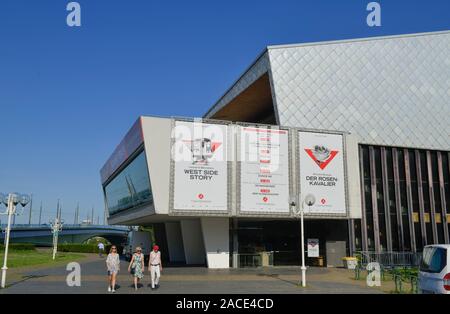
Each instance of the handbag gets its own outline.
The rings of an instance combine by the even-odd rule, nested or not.
[[[132,267],[130,270],[130,274],[133,275],[135,274],[135,267]]]

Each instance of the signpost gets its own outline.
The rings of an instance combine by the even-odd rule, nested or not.
[[[319,239],[311,239],[311,238],[307,240],[308,256],[310,258],[315,258],[319,257]]]

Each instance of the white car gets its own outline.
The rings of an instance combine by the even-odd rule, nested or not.
[[[450,294],[450,245],[429,245],[424,248],[423,255],[420,267],[418,288],[421,293],[442,294]]]

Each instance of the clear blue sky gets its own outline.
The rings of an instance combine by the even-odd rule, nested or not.
[[[44,203],[44,222],[54,216],[57,198],[61,198],[64,219],[72,223],[77,200],[82,208],[81,216],[86,217],[92,205],[102,220],[104,208],[99,176],[99,170],[127,130],[139,115],[186,116],[202,116],[263,49],[267,45],[443,30],[450,30],[450,0],[420,1],[380,1],[382,8],[382,27],[371,28],[366,25],[366,5],[371,1],[351,0],[342,1],[188,0],[170,1],[134,0],[79,0],[82,10],[82,27],[70,29],[66,24],[66,6],[69,0],[0,0],[0,192],[18,191],[35,194],[33,221],[37,221],[37,214],[40,201]],[[28,222],[27,212],[16,222]]]

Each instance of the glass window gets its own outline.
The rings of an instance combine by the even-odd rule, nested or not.
[[[447,217],[450,213],[450,175],[449,162],[448,153],[444,152],[442,154],[443,171],[444,185],[444,190],[446,205],[446,209]],[[448,232],[449,230],[449,238],[450,236],[450,226],[449,224]],[[450,224],[450,221],[450,219],[447,219],[447,223]]]
[[[374,250],[375,248],[374,239],[373,218],[372,197],[371,186],[370,167],[369,150],[368,146],[362,146],[362,156],[361,156],[363,163],[363,169],[360,170],[363,174],[364,182],[364,195],[366,215],[367,233],[367,241],[368,241],[367,245],[369,250]]]
[[[378,146],[374,148],[375,166],[376,194],[378,213],[379,232],[381,249],[383,251],[387,250],[387,235],[386,224],[384,200],[383,179],[382,162],[381,150]]]
[[[442,207],[440,191],[439,178],[438,160],[437,156],[437,152],[433,151],[431,154],[432,178],[433,193],[432,197],[434,197],[435,211],[436,215],[435,218],[438,236],[438,243],[445,243],[444,236],[444,232],[442,220]]]
[[[145,155],[143,151],[130,163],[104,188],[105,192],[107,206],[110,214],[114,214],[127,209],[152,202],[153,200],[150,183],[146,159]]]
[[[400,186],[401,213],[402,219],[403,231],[404,243],[404,247],[405,251],[411,250],[411,236],[409,226],[408,205],[407,198],[406,175],[404,151],[400,149],[398,151],[399,182]]]
[[[393,165],[393,157],[391,148],[387,148],[386,151],[387,168],[388,178],[389,205],[391,221],[392,247],[394,251],[400,250],[400,246],[399,227],[397,220],[397,212],[395,198],[395,187]]]
[[[420,220],[419,199],[418,191],[417,170],[415,157],[415,153],[412,149],[407,153],[409,154],[410,172],[411,180],[412,200],[413,212],[413,216],[415,235],[416,248],[419,252],[423,250],[423,246],[421,232]]]
[[[431,214],[430,193],[428,175],[427,156],[425,151],[420,151],[420,160],[422,179],[422,185],[424,205],[425,219],[426,228],[427,242],[431,244],[433,242],[433,238],[431,222]]]
[[[440,273],[444,268],[447,264],[447,250],[443,248],[437,247],[426,247],[424,250],[420,270],[424,272],[436,273]]]

